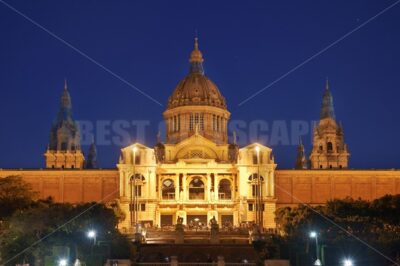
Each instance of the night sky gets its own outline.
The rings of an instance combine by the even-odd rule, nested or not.
[[[260,119],[269,126],[262,134],[271,135],[275,125],[287,125],[290,138],[292,134],[291,123],[295,121],[311,122],[318,119],[326,77],[329,77],[337,119],[343,123],[346,143],[350,146],[350,168],[400,168],[399,106],[400,90],[400,4],[396,5],[286,76],[244,104],[238,105],[254,93],[267,86],[300,64],[397,1],[390,0],[294,1],[145,1],[8,1],[14,8],[155,99],[164,106],[157,104],[9,8],[0,0],[0,85],[1,91],[0,168],[39,168],[44,166],[43,154],[47,146],[50,127],[57,114],[65,77],[68,80],[75,120],[92,122],[143,121],[150,124],[146,130],[146,138],[139,140],[149,146],[155,145],[158,127],[169,96],[177,84],[188,72],[188,58],[193,46],[193,39],[197,30],[204,61],[205,74],[216,83],[227,101],[232,121],[244,121],[248,133],[249,124]],[[293,168],[295,159],[297,140],[277,144],[249,132],[248,138],[239,140],[241,145],[253,141],[259,141],[273,149],[279,168]],[[129,145],[129,141],[120,145],[98,142],[98,161],[103,168],[115,167],[121,146]],[[311,147],[311,135],[309,131],[303,140],[308,154]],[[133,142],[135,138],[135,127],[129,127]],[[88,147],[85,143],[82,148],[86,151]]]

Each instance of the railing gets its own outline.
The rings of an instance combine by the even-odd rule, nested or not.
[[[215,266],[219,265],[230,266],[255,266],[256,264],[257,263],[242,262],[238,263],[222,262],[221,264],[221,260],[218,264],[218,262],[211,262],[203,263],[195,262],[197,263],[183,262],[177,262],[171,261],[171,263],[156,263],[158,262],[150,263],[135,263],[135,265],[140,266],[171,266],[175,265],[180,266]]]
[[[147,266],[169,266],[172,264],[169,262],[137,262],[139,263],[135,263],[134,265]]]
[[[175,193],[166,193],[168,194],[163,194],[162,197],[163,200],[175,200]]]
[[[238,263],[228,262],[224,264],[226,265],[224,266],[252,266],[256,265],[255,263],[251,262],[240,262]]]

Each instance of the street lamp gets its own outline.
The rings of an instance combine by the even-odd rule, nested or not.
[[[256,212],[257,222],[260,229],[263,227],[263,218],[262,199],[262,191],[260,171],[260,148],[257,144],[257,146],[255,146],[255,149],[257,157],[257,186],[258,188],[256,192],[257,194],[256,203],[257,201],[256,208]]]
[[[87,237],[94,240],[94,245],[96,242],[96,231],[94,230],[90,230],[89,232],[88,230]]]
[[[354,265],[352,260],[350,259],[344,259],[343,262],[343,266],[353,266]]]
[[[130,181],[131,192],[130,195],[131,200],[130,201],[130,209],[131,227],[132,227],[136,226],[137,216],[137,206],[136,200],[137,202],[136,195],[137,197],[136,178],[136,168],[135,170],[136,162],[136,153],[138,149],[136,146],[133,146],[132,150],[133,156],[132,163],[133,161],[133,175]]]
[[[309,236],[311,237],[309,238],[315,238],[316,242],[316,262],[315,260],[314,265],[318,266],[322,265],[322,264],[319,257],[319,251],[318,240],[318,236],[317,232],[313,231],[311,231]]]
[[[61,259],[58,261],[58,265],[61,266],[67,266],[68,264],[68,263],[67,259]]]

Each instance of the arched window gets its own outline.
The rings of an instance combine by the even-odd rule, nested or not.
[[[328,142],[327,145],[327,150],[328,152],[332,152],[333,150],[333,146],[332,142]]]
[[[189,184],[189,199],[192,200],[204,200],[204,191],[205,191],[204,187],[204,183],[198,178],[194,178]]]
[[[175,186],[173,180],[169,179],[167,179],[162,182],[162,199],[172,200],[175,199]]]
[[[232,195],[231,188],[231,183],[230,181],[226,179],[222,179],[219,183],[218,192],[219,193],[218,198],[221,199],[231,199]]]
[[[260,180],[258,180],[258,175],[259,174],[255,173],[251,175],[250,175],[248,179],[251,184],[251,194],[254,198],[255,197],[260,194],[259,185],[258,181],[259,182],[262,184],[264,180],[263,176],[260,175]]]
[[[248,179],[249,181],[253,182],[257,182],[258,178],[258,174],[257,173],[253,173],[255,174],[250,175]],[[264,180],[263,176],[260,176],[261,182],[265,181]]]

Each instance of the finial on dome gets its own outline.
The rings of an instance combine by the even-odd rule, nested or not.
[[[204,74],[204,70],[202,64],[204,60],[201,52],[199,49],[198,39],[197,34],[194,40],[194,50],[191,52],[189,61],[190,63],[190,73],[195,73]]]
[[[67,85],[67,80],[65,77],[64,82],[64,88],[66,91],[68,86]]]
[[[196,63],[194,62],[200,63],[204,62],[201,51],[199,50],[198,37],[195,37],[194,42],[194,49],[191,53],[189,61],[191,63]]]
[[[198,50],[198,37],[195,37],[194,50]]]
[[[329,80],[327,76],[326,81],[326,87],[325,85],[326,90],[329,90]]]

